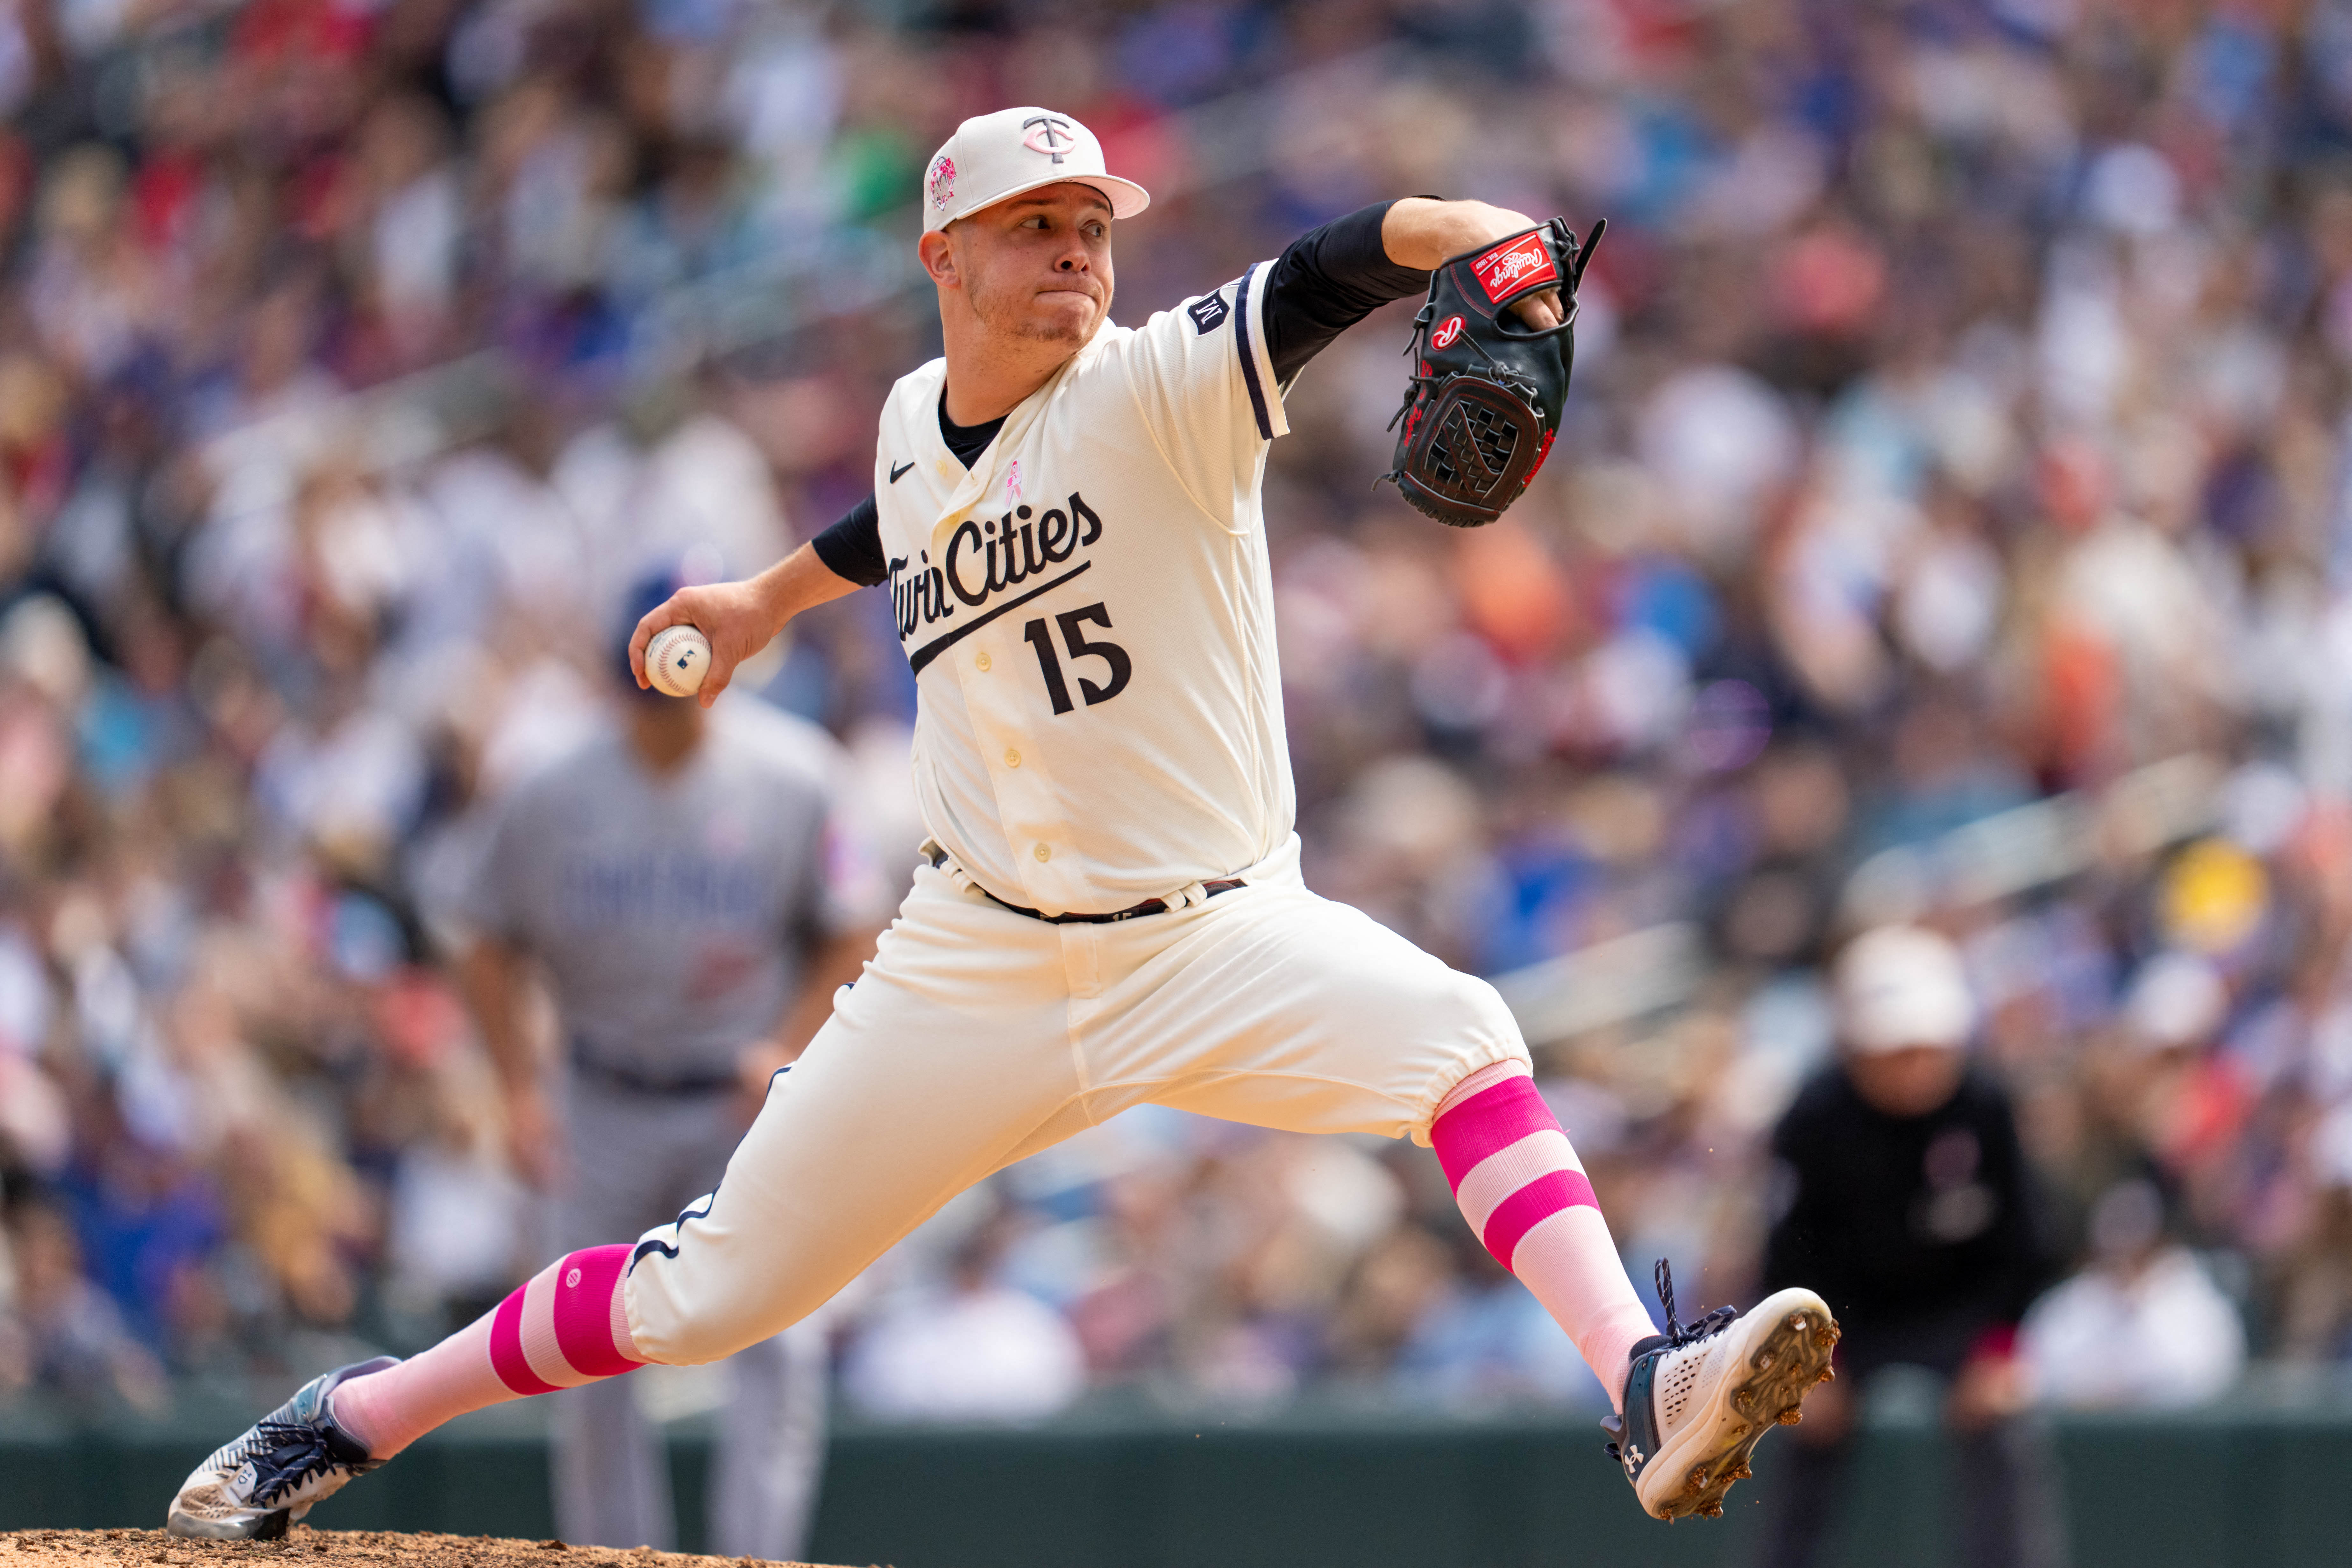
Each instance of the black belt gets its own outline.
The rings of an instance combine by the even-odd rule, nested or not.
[[[701,1073],[671,1078],[652,1078],[629,1068],[593,1060],[582,1053],[575,1042],[572,1066],[576,1074],[629,1091],[648,1096],[686,1097],[714,1094],[736,1089],[741,1080],[735,1073]]]
[[[1168,912],[1171,907],[1165,899],[1154,898],[1122,910],[1106,913],[1067,913],[1050,915],[999,899],[974,881],[972,886],[990,900],[1013,912],[1048,923],[1114,923],[1135,918]],[[1245,886],[1244,879],[1229,878],[1201,883],[1205,894],[1211,897]],[[944,850],[932,845],[927,857],[933,868],[940,868],[949,858]]]

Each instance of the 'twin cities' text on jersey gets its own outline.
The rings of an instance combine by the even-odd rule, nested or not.
[[[1271,588],[1259,494],[1267,444],[1287,427],[1265,332],[1261,266],[1222,289],[1131,328],[1109,325],[1010,414],[969,468],[948,447],[939,422],[946,364],[937,360],[899,381],[884,409],[875,460],[877,540],[919,699],[913,763],[919,799],[932,836],[981,886],[1008,901],[1050,913],[1113,911],[1203,881],[1288,864],[1295,807],[1284,729]],[[897,486],[888,472],[911,461]]]
[[[919,551],[914,563],[897,555],[887,562],[891,599],[902,643],[919,642],[918,630],[955,617],[961,608],[983,613],[968,618],[958,633],[985,622],[991,603],[1010,589],[1027,584],[1042,589],[1044,578],[1102,536],[1102,521],[1079,492],[1072,491],[1063,505],[1038,509],[1024,503],[994,519],[963,521],[951,532],[942,562],[933,564],[929,550]],[[918,673],[944,645],[944,640],[908,648],[909,661]]]

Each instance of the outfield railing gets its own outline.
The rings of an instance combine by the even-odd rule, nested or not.
[[[1768,1441],[1724,1520],[1663,1526],[1643,1517],[1606,1457],[1591,1414],[1454,1415],[1314,1402],[1260,1416],[1181,1411],[1113,1396],[1047,1424],[1024,1427],[915,1427],[843,1424],[833,1439],[812,1552],[817,1562],[926,1568],[1560,1568],[1574,1564],[1639,1563],[1644,1568],[1728,1568],[1746,1561],[1776,1460],[1798,1433]],[[2352,1393],[2340,1379],[2310,1375],[2190,1413],[2063,1415],[2050,1422],[2075,1568],[2314,1568],[2352,1562],[2341,1516],[2352,1486]],[[91,1416],[50,1405],[0,1405],[0,1529],[156,1526],[173,1486],[197,1459],[251,1416],[251,1409],[188,1397],[162,1416]],[[311,1522],[320,1529],[394,1529],[544,1538],[552,1533],[541,1401],[468,1416],[321,1508]],[[1928,1398],[1874,1401],[1831,1561],[1846,1568],[1942,1568],[1953,1532],[1948,1451]],[[700,1545],[699,1503],[711,1441],[707,1424],[691,1418],[670,1428],[683,1547]]]

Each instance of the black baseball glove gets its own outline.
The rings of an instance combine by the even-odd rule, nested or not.
[[[1559,428],[1571,370],[1576,287],[1606,226],[1603,220],[1580,242],[1562,218],[1556,219],[1449,259],[1432,274],[1429,299],[1416,317],[1409,351],[1417,364],[1397,417],[1403,422],[1391,474],[1406,500],[1439,521],[1460,528],[1487,525],[1517,500],[1544,460]],[[1545,330],[1529,330],[1508,307],[1532,293],[1557,287],[1562,324]]]

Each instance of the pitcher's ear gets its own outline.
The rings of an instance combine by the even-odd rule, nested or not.
[[[924,234],[919,242],[919,258],[925,270],[934,282],[944,287],[960,287],[961,276],[954,245],[945,231],[931,231]]]

